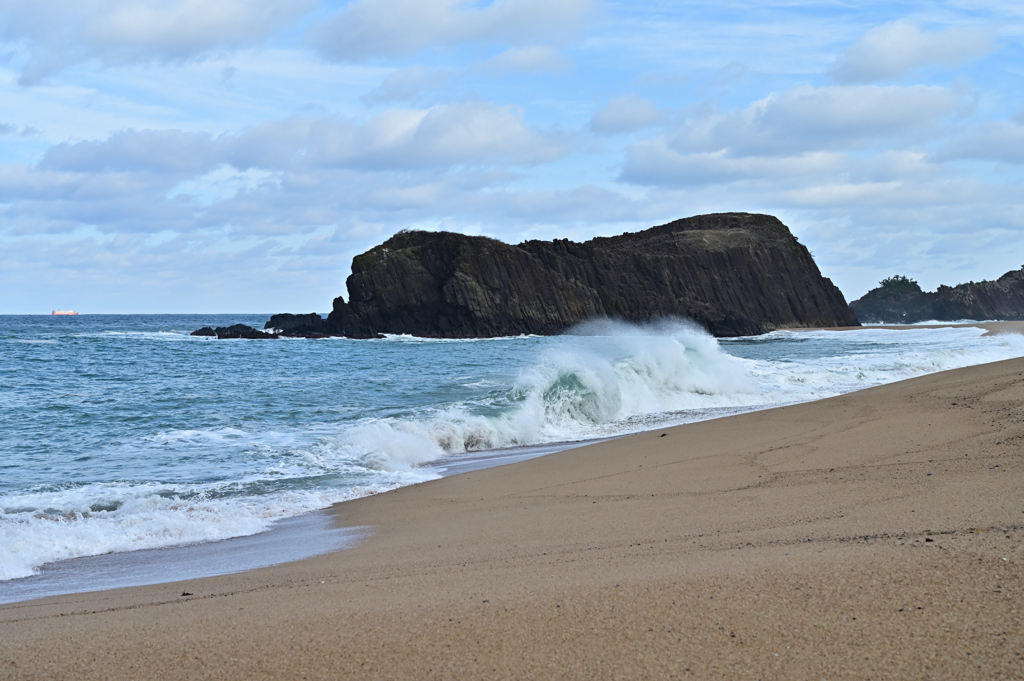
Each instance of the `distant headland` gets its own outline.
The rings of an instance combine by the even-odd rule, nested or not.
[[[1020,269],[1008,272],[995,281],[969,282],[952,287],[943,285],[933,292],[924,292],[916,281],[899,274],[881,281],[879,286],[850,304],[862,323],[915,323],[923,321],[991,320],[1010,321],[1024,320],[1024,266]]]
[[[330,316],[275,314],[264,327],[285,336],[372,338],[386,333],[439,338],[475,338],[526,334],[549,335],[562,333],[582,321],[606,318],[640,323],[670,317],[690,319],[720,337],[760,334],[778,328],[850,326],[859,324],[839,289],[821,275],[811,255],[782,222],[770,215],[727,213],[686,218],[640,232],[578,243],[563,239],[507,244],[490,238],[442,232],[402,231],[378,246],[354,258],[347,282],[348,300],[336,297]]]

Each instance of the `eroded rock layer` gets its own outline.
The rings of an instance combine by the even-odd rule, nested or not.
[[[330,334],[364,338],[386,333],[455,338],[561,333],[581,321],[604,318],[641,322],[667,317],[690,318],[718,336],[751,335],[778,328],[854,325],[858,323],[839,289],[821,275],[810,254],[778,219],[766,215],[731,213],[687,218],[640,232],[578,243],[567,240],[529,241],[513,246],[493,239],[442,232],[405,231],[355,258],[347,281],[348,303],[339,296],[328,319],[319,321],[307,315],[277,315],[266,326],[281,329],[287,335]]]

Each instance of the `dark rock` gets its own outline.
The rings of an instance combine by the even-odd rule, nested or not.
[[[277,331],[280,335],[291,337],[322,338],[332,335],[323,318],[318,313],[300,314],[285,314],[274,314],[269,321],[265,324],[264,329],[271,329]]]
[[[1003,274],[997,281],[970,282],[953,287],[940,285],[935,292],[925,292],[913,287],[897,290],[885,284],[896,277],[884,280],[881,285],[850,304],[860,321],[864,323],[913,323],[932,320],[940,321],[973,320],[1024,320],[1024,268]]]
[[[249,326],[241,324],[236,324],[229,327],[219,327],[212,329],[209,327],[205,327],[194,332],[190,335],[197,336],[215,336],[219,339],[275,339],[279,337],[276,333],[266,333]]]
[[[641,232],[577,243],[563,239],[510,245],[493,239],[440,232],[405,231],[354,259],[351,276],[347,280],[348,302],[339,297],[324,324],[327,333],[356,338],[371,338],[383,333],[409,334],[425,337],[488,337],[525,334],[557,334],[584,320],[606,318],[643,322],[671,316],[692,319],[717,336],[753,335],[778,328],[857,325],[856,319],[839,290],[820,273],[807,249],[774,216],[731,213],[687,218]]]
[[[215,330],[219,339],[271,339],[278,338],[278,334],[261,331],[249,326],[241,324],[236,324],[229,327],[217,327]]]

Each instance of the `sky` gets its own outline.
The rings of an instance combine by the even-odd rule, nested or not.
[[[52,308],[94,313],[328,312],[334,297],[343,294],[352,258],[404,228],[488,235],[505,241],[610,236],[697,214],[738,211],[774,214],[809,248],[822,272],[853,301],[892,273],[911,276],[926,289],[997,277],[1024,264],[1024,6],[1019,0],[904,2],[767,0],[703,2],[560,0],[0,0],[0,314],[47,314]]]

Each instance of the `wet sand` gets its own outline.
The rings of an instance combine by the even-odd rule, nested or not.
[[[1024,360],[1012,360],[927,376],[824,400],[621,438],[502,467],[458,475],[335,506],[336,520],[342,526],[374,528],[357,548],[235,575],[0,605],[0,679],[391,678],[1023,678],[1024,664]]]
[[[851,331],[876,329],[897,330],[931,329],[948,328],[980,328],[986,330],[985,336],[999,335],[1009,333],[1024,334],[1024,321],[995,321],[997,322],[944,323],[904,325],[868,325],[856,327],[837,327],[791,328],[786,330],[797,331]]]

